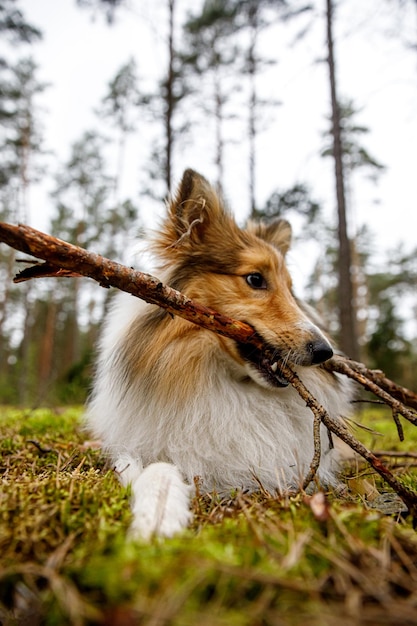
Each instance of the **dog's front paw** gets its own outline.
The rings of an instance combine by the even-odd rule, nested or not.
[[[114,465],[114,470],[119,479],[123,486],[127,486],[134,483],[136,479],[140,476],[143,470],[143,466],[140,461],[127,454],[118,457]]]
[[[153,536],[171,537],[178,532],[186,528],[192,519],[190,508],[191,487],[185,484],[179,471],[175,466],[167,463],[155,463],[148,466],[132,484],[132,490],[133,500],[132,511],[134,518],[130,530],[130,537],[139,538],[147,541]]]

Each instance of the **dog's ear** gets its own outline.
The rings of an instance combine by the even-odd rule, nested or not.
[[[279,250],[284,255],[287,253],[291,245],[292,235],[292,230],[289,222],[283,219],[275,219],[268,223],[251,223],[248,228],[256,235]]]
[[[186,169],[177,192],[170,202],[168,208],[168,214],[152,244],[152,248],[167,267],[177,260],[184,261],[192,257],[195,263],[197,257],[203,255],[213,256],[216,243],[226,237],[232,237],[237,227],[229,212],[225,209],[221,197],[205,178],[191,169]]]
[[[224,212],[218,195],[215,190],[205,178],[191,169],[187,169],[184,173],[177,192],[171,201],[169,207],[169,219],[175,231],[175,240],[171,244],[186,239],[193,241],[202,241],[204,238],[204,233],[210,225],[221,217]]]

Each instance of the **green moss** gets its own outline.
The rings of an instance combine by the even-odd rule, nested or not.
[[[369,508],[363,497],[328,494],[325,514],[321,520],[314,513],[310,499],[302,495],[279,499],[260,494],[250,496],[237,493],[225,502],[215,495],[195,497],[193,527],[170,540],[155,540],[149,544],[127,541],[126,536],[130,521],[129,493],[121,487],[99,451],[83,446],[82,409],[21,411],[6,409],[0,411],[1,488],[0,500],[0,623],[20,624],[27,618],[46,625],[119,624],[163,624],[177,626],[264,626],[281,624],[323,626],[339,623],[343,614],[344,625],[364,623],[407,624],[417,609],[416,582],[417,540],[409,519],[386,515]],[[371,428],[383,430],[388,446],[399,445],[391,420],[369,411],[360,418]],[[416,486],[416,472],[413,467],[397,470],[407,484]],[[377,437],[370,432],[357,431],[361,439]],[[416,442],[416,428],[406,445]]]

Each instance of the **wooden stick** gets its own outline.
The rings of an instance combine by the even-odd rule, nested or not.
[[[259,348],[263,346],[262,341],[253,328],[246,323],[234,320],[192,300],[180,292],[162,283],[158,278],[110,260],[102,256],[43,233],[25,225],[15,226],[0,222],[0,241],[20,251],[46,261],[46,265],[37,265],[20,273],[15,279],[16,283],[31,278],[46,276],[82,276],[94,279],[104,288],[114,287],[138,297],[149,303],[163,307],[169,312],[211,330],[241,342],[248,342]]]
[[[307,473],[302,484],[302,489],[306,490],[315,477],[320,464],[321,456],[321,437],[320,428],[322,420],[320,411],[313,411],[314,418],[313,427],[313,437],[314,451],[313,456],[308,473]]]

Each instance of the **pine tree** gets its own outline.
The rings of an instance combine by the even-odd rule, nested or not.
[[[36,94],[36,87],[29,102],[24,92],[28,85],[23,79],[25,64],[27,70],[30,60],[10,63],[9,58],[16,59],[16,47],[20,44],[30,44],[41,38],[41,31],[27,22],[15,0],[0,0],[0,32],[4,41],[13,46],[9,55],[5,49],[0,58],[0,210],[0,218],[5,221],[15,221],[23,207],[19,203],[22,198],[22,183],[26,190],[29,183],[28,148],[31,143],[31,157],[35,151],[34,132],[38,127],[35,119],[33,98]],[[22,391],[17,364],[18,339],[21,334],[21,321],[29,307],[26,290],[14,290],[12,284],[15,255],[12,249],[2,247],[0,251],[0,381],[0,398],[2,402],[18,402],[18,390]],[[32,78],[35,69],[32,61]],[[25,358],[24,367],[28,365]]]
[[[140,112],[139,108],[149,104],[149,97],[140,93],[138,84],[139,80],[136,61],[132,58],[121,67],[108,85],[108,91],[101,101],[101,105],[97,111],[99,116],[109,121],[118,134],[117,143],[116,173],[114,179],[114,201],[116,206],[120,201],[120,190],[124,166],[127,137],[136,130]]]
[[[30,221],[29,200],[29,189],[42,170],[41,160],[44,153],[43,149],[40,117],[37,107],[37,96],[45,90],[45,85],[37,81],[37,66],[29,57],[3,67],[0,79],[1,83],[0,116],[2,124],[0,130],[1,153],[0,162],[0,193],[3,208],[1,217],[6,221],[19,221],[26,222]],[[7,368],[7,359],[13,358],[13,349],[10,344],[19,331],[24,331],[20,343],[20,363],[21,369],[18,388],[21,402],[25,402],[30,365],[30,349],[32,324],[33,286],[27,285],[15,292],[12,287],[12,275],[14,268],[14,252],[8,249],[4,254],[7,271],[7,276],[2,286],[0,301],[0,347],[2,354],[2,369]]]
[[[103,153],[106,140],[95,132],[87,132],[73,144],[69,160],[61,168],[56,177],[56,186],[52,196],[56,204],[56,212],[51,223],[51,233],[55,236],[89,249],[97,249],[105,255],[107,250],[100,249],[100,242],[105,230],[104,224],[108,216],[109,202],[114,181],[106,173],[106,164]],[[53,296],[52,301],[58,302],[58,309],[61,320],[65,319],[65,333],[60,335],[62,343],[57,347],[66,357],[60,368],[61,376],[82,359],[82,337],[81,324],[89,322],[82,319],[82,310],[88,310],[95,306],[96,300],[101,294],[92,294],[83,279],[74,279],[57,286],[58,291]]]
[[[246,76],[248,81],[247,112],[247,132],[249,148],[249,155],[248,172],[250,208],[251,214],[257,211],[256,186],[257,139],[260,133],[262,115],[265,109],[278,106],[281,102],[276,99],[265,100],[260,98],[258,83],[260,75],[265,67],[277,62],[277,59],[271,58],[267,59],[260,56],[258,51],[260,38],[263,30],[267,28],[273,21],[272,15],[269,10],[278,11],[287,10],[286,2],[282,0],[275,2],[268,0],[235,0],[237,9],[243,21],[240,29],[248,31],[248,42],[243,54],[242,74]],[[268,11],[268,20],[263,14]]]
[[[360,139],[368,133],[369,129],[355,121],[358,112],[352,101],[348,100],[338,104],[339,133],[340,143],[340,159],[343,170],[343,183],[346,230],[349,212],[349,193],[353,175],[357,172],[366,171],[370,173],[372,180],[376,181],[380,173],[384,170],[384,166],[364,147]],[[365,256],[358,252],[359,235],[352,236],[346,231],[348,242],[350,257],[349,275],[351,284],[352,296],[351,307],[355,325],[355,335],[357,343],[357,359],[362,359],[361,348],[364,344],[365,331],[364,324],[366,313],[363,308],[364,295],[360,296],[361,292],[367,289],[367,282],[366,271],[361,261]],[[329,141],[320,154],[324,157],[335,157],[335,146],[333,128],[333,121],[332,119],[330,129],[323,134]],[[339,258],[334,270],[340,275],[340,268],[342,249],[340,247]],[[340,341],[343,342],[343,320],[339,319],[339,327]],[[335,299],[336,308],[341,300]],[[339,227],[339,247],[340,245],[340,225]],[[339,279],[339,298],[341,288]],[[361,320],[357,316],[361,312]],[[340,174],[340,165],[338,170]]]
[[[237,45],[233,41],[232,36],[236,29],[237,8],[232,1],[222,2],[218,0],[206,0],[200,13],[190,16],[184,26],[185,44],[182,56],[186,71],[186,78],[190,93],[197,93],[196,103],[202,108],[205,118],[208,114],[214,121],[215,153],[215,163],[217,171],[217,187],[221,193],[223,187],[224,165],[224,154],[226,145],[225,130],[226,123],[231,120],[233,115],[230,103],[234,94],[240,89],[236,71],[236,60],[238,53]],[[209,85],[209,92],[208,97],[201,97],[202,82]],[[193,85],[198,85],[198,90],[193,89]]]
[[[28,23],[25,19],[22,11],[18,8],[16,0],[0,0],[0,33],[10,42],[14,45],[21,43],[32,43],[38,40],[42,37],[41,31],[36,27]],[[3,57],[1,61],[2,66],[5,62]]]
[[[368,127],[364,126],[356,121],[356,117],[360,113],[351,100],[340,100],[338,105],[339,111],[340,134],[341,146],[341,155],[348,185],[350,176],[357,171],[367,170],[371,175],[372,180],[376,180],[378,175],[382,173],[384,169],[384,165],[375,158],[359,140],[370,132]],[[333,134],[332,127],[323,135],[327,138],[331,139],[330,144],[325,146],[320,155],[324,157],[330,156],[334,158],[334,143],[332,140]]]
[[[187,90],[184,80],[183,66],[177,38],[177,0],[165,0],[167,16],[166,55],[166,67],[158,83],[158,90],[151,98],[151,107],[158,127],[157,136],[150,157],[150,164],[148,172],[152,188],[148,188],[147,193],[154,198],[159,199],[166,197],[172,190],[175,156],[178,142],[185,136],[189,125],[188,121],[181,115],[182,105],[187,94]]]
[[[246,127],[244,135],[248,145],[248,188],[251,213],[256,213],[256,176],[257,140],[262,129],[262,122],[265,110],[275,107],[280,103],[277,99],[266,99],[261,97],[259,87],[259,78],[266,67],[276,62],[276,58],[264,58],[259,54],[260,40],[263,33],[277,19],[294,17],[306,9],[305,4],[294,6],[290,9],[285,1],[261,0],[205,0],[201,10],[190,17],[184,27],[187,42],[185,58],[190,75],[189,81],[199,84],[198,93],[206,109],[215,119],[216,156],[215,160],[218,173],[218,187],[222,188],[222,181],[224,172],[225,130],[233,117],[243,120]],[[201,98],[201,90],[210,79],[212,87],[209,97]],[[240,99],[235,98],[241,92]]]
[[[56,186],[52,196],[55,203],[55,214],[51,223],[51,231],[53,235],[122,262],[126,259],[127,235],[139,227],[137,209],[129,199],[116,205],[113,200],[114,180],[107,172],[108,168],[105,153],[108,143],[99,133],[89,131],[73,144],[70,157],[61,167],[56,176]],[[61,383],[61,398],[80,400],[80,393],[86,392],[85,378],[96,334],[97,325],[102,321],[108,292],[92,290],[90,282],[85,279],[72,279],[54,284],[54,290],[49,293],[47,311],[40,323],[44,328],[41,357],[39,369],[47,377],[40,386],[45,389],[53,376],[53,382]]]

